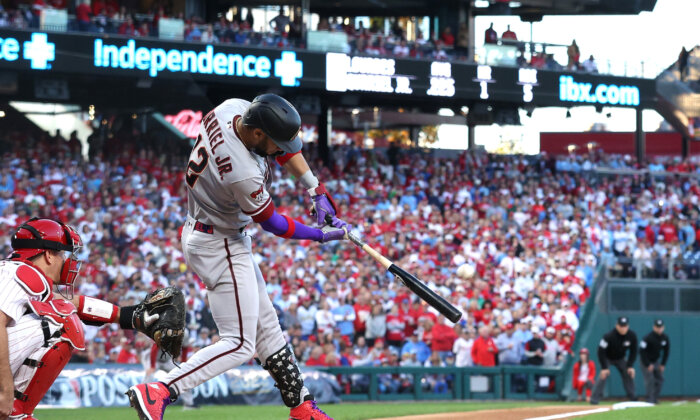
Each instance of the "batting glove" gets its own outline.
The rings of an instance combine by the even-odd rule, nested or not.
[[[316,188],[310,189],[308,191],[312,198],[313,206],[310,214],[316,218],[317,226],[323,226],[327,223],[328,217],[335,218],[337,214],[337,206],[323,184],[321,183]]]
[[[346,239],[347,232],[351,229],[350,225],[340,219],[333,217],[331,221],[329,221],[329,225],[325,226],[321,229],[322,235],[321,243],[325,243],[331,241]]]

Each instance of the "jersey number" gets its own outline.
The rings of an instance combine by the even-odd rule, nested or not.
[[[194,188],[195,185],[201,173],[208,165],[209,157],[200,135],[194,147],[197,151],[200,161],[190,160],[188,163],[186,171],[186,182],[190,188]]]

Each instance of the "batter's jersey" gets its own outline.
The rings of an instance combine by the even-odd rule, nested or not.
[[[270,196],[265,187],[269,174],[269,167],[266,159],[247,149],[241,140],[234,125],[251,103],[240,99],[229,99],[207,114],[200,125],[200,132],[186,168],[186,180],[188,191],[188,214],[201,223],[215,226],[216,230],[221,233],[236,233],[251,222],[252,218],[272,209]]]

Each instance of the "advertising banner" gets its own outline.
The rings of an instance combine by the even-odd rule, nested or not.
[[[61,373],[41,402],[40,408],[112,407],[117,406],[128,406],[129,402],[125,392],[131,386],[144,381],[144,371],[142,365],[129,365],[111,364],[103,365],[81,364],[69,364]],[[274,387],[274,382],[268,372],[259,367],[247,366],[230,370],[204,383],[193,390],[195,403],[204,405],[217,404],[245,404],[250,405],[273,404],[283,404],[278,389]],[[339,403],[341,389],[334,375],[308,369],[304,369],[304,383],[319,403]]]
[[[0,34],[0,69],[31,69],[46,73],[99,74],[105,75],[179,79],[254,84],[269,86],[322,88],[323,69],[319,69],[323,61],[323,56],[319,54],[269,48],[253,48],[237,45],[190,43],[144,38],[129,38],[117,36],[101,36],[97,34],[79,34],[2,30]]]
[[[412,98],[442,103],[447,99],[465,103],[476,101],[503,102],[539,106],[569,106],[583,105],[636,107],[654,107],[655,80],[610,76],[594,73],[553,71],[511,66],[496,66],[458,61],[440,61],[372,56],[354,56],[341,52],[323,52],[252,47],[234,44],[210,44],[146,38],[131,38],[93,34],[76,34],[0,29],[0,69],[32,70],[44,74],[94,74],[113,77],[132,77],[140,79],[187,80],[273,88],[299,88],[321,95],[353,93],[360,95],[382,95],[391,99]]]

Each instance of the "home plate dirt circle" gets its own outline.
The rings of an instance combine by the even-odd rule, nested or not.
[[[610,407],[572,406],[559,405],[557,406],[526,407],[503,409],[482,410],[467,412],[460,412],[416,415],[400,417],[373,419],[376,420],[514,420],[539,419],[544,420],[548,418],[554,419],[559,418],[572,418],[579,417],[596,412],[608,411]]]

